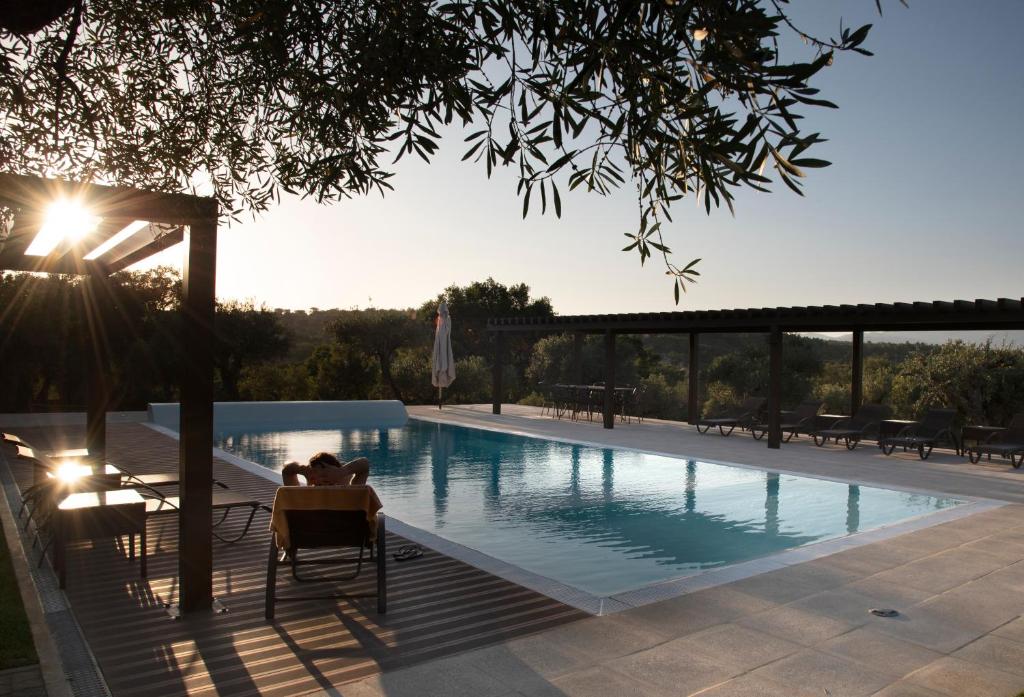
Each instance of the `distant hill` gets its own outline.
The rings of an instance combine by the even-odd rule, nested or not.
[[[940,345],[952,340],[960,340],[971,343],[982,343],[990,339],[994,345],[1005,345],[1024,346],[1024,331],[931,331],[927,332],[865,332],[865,343],[921,343],[933,345]],[[837,336],[831,336],[806,332],[805,336],[831,341],[846,342],[851,341],[851,334],[845,334]]]

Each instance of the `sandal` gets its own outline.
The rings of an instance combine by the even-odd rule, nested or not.
[[[403,546],[395,553],[393,555],[394,560],[399,562],[411,560],[423,556],[423,549],[418,545],[411,544]]]

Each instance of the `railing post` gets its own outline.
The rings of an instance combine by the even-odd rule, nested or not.
[[[687,419],[688,423],[693,424],[697,423],[700,418],[699,395],[699,334],[692,331],[689,335],[689,358],[688,381],[688,406]]]
[[[607,429],[614,429],[615,367],[616,336],[611,330],[605,330],[605,381],[603,412],[603,426]]]
[[[191,226],[185,236],[187,250],[182,279],[182,343],[184,360],[181,381],[179,471],[180,484],[179,543],[180,610],[184,613],[208,610],[212,607],[212,532],[213,356],[215,305],[217,222],[215,218]]]
[[[852,365],[851,388],[851,415],[855,415],[859,409],[863,402],[863,348],[864,334],[863,330],[854,330],[852,336]]]
[[[781,445],[781,400],[782,344],[783,334],[780,327],[776,326],[771,329],[769,340],[770,355],[769,378],[768,423],[768,448],[779,449]]]
[[[492,413],[496,415],[500,415],[503,392],[503,368],[505,336],[504,332],[499,331],[495,332],[494,343],[494,356],[492,364]]]

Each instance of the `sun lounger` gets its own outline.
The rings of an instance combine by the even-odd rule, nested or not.
[[[830,428],[815,431],[811,434],[816,445],[821,447],[830,439],[834,439],[837,443],[843,439],[848,450],[854,450],[861,439],[878,430],[880,422],[889,416],[890,411],[887,406],[875,404],[864,404],[854,416],[839,420]]]
[[[956,445],[956,441],[953,432],[953,423],[957,414],[956,409],[929,409],[922,421],[906,426],[897,435],[880,440],[879,446],[886,456],[890,455],[896,447],[910,448],[917,450],[921,460],[926,460],[937,443],[945,439]]]
[[[798,405],[793,412],[783,412],[781,422],[780,429],[784,436],[783,441],[788,442],[800,432],[810,433],[814,430],[816,417],[824,403],[819,400],[807,400]],[[759,441],[768,433],[768,425],[762,422],[751,427],[752,436]]]
[[[275,499],[271,519],[272,536],[269,555],[265,603],[265,618],[273,621],[276,602],[311,600],[311,596],[297,595],[277,596],[277,568],[280,563],[290,563],[293,578],[299,582],[347,581],[355,579],[361,571],[366,550],[370,553],[368,561],[376,561],[376,594],[339,594],[314,597],[318,599],[335,599],[353,597],[377,597],[377,613],[386,613],[386,537],[384,516],[380,514],[381,504],[373,488],[368,486],[301,487],[279,487]],[[341,578],[305,578],[299,575],[298,567],[308,565],[355,565],[355,571]],[[299,559],[300,549],[357,548],[359,556]]]
[[[722,436],[729,436],[736,427],[749,428],[758,423],[758,416],[763,407],[766,400],[760,397],[750,397],[745,400],[741,406],[729,410],[715,417],[700,419],[696,424],[698,432],[705,433],[712,428],[717,427]]]
[[[212,535],[220,541],[230,544],[240,541],[247,533],[250,528],[257,510],[262,507],[266,510],[270,510],[258,500],[244,495],[229,491],[220,491],[214,490],[212,498],[212,510],[216,513],[220,512],[220,518],[213,525]],[[176,496],[165,496],[152,490],[139,490],[142,495],[146,500],[146,512],[147,518],[167,514],[177,513],[180,508],[180,498]],[[248,509],[248,517],[241,532],[230,538],[220,534],[218,529],[227,519],[231,512],[240,509],[244,512]]]
[[[1013,467],[1019,469],[1024,463],[1024,414],[1015,414],[1006,430],[992,434],[986,441],[969,448],[967,452],[970,462],[977,463],[983,455],[998,455],[1009,458]]]

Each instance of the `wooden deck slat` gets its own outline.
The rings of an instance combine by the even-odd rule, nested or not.
[[[149,579],[138,578],[138,562],[128,563],[122,546],[111,540],[77,543],[68,548],[68,598],[114,696],[153,695],[282,695],[299,694],[358,679],[392,668],[429,660],[557,626],[586,616],[580,611],[429,549],[416,561],[388,564],[389,613],[378,618],[373,598],[333,601],[284,602],[277,605],[277,622],[271,626],[262,618],[269,515],[259,512],[246,539],[236,545],[214,543],[214,587],[216,596],[230,609],[226,614],[170,620],[161,603],[177,600],[177,522],[174,515],[150,520],[148,531]],[[108,428],[108,458],[141,474],[178,470],[177,442],[138,424],[111,424]],[[274,483],[215,459],[215,477],[235,491],[269,503],[273,501]],[[37,445],[54,449],[77,446],[85,439],[81,429],[23,429],[21,435]],[[279,575],[279,594],[310,593],[309,587],[295,585],[283,569]],[[362,592],[374,590],[372,564],[363,578],[344,587],[345,591]],[[15,477],[23,488],[32,480],[29,467],[15,463]],[[225,522],[226,532],[241,531],[242,519]],[[392,550],[405,541],[389,533]]]

